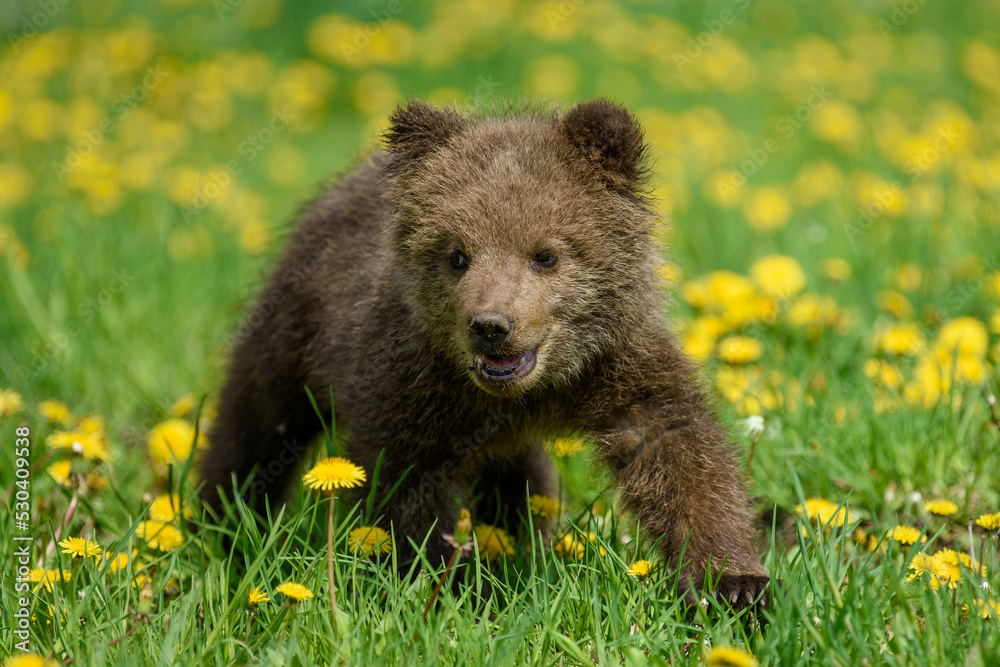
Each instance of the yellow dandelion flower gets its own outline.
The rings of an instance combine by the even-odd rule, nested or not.
[[[783,255],[772,255],[756,260],[749,269],[749,276],[761,293],[767,296],[779,299],[788,298],[797,294],[805,287],[806,276],[799,262],[791,257]]]
[[[917,540],[921,538],[920,530],[914,527],[899,525],[894,528],[888,536],[893,540],[908,545],[913,545]],[[922,541],[927,541],[924,536]]]
[[[51,423],[66,425],[71,421],[71,414],[69,408],[63,403],[57,400],[49,399],[41,402],[38,406],[38,411],[41,416]]]
[[[103,552],[99,544],[80,537],[69,537],[62,540],[58,543],[61,548],[63,553],[70,554],[74,558],[93,557],[98,560]]]
[[[947,565],[941,561],[938,557],[925,553],[918,553],[913,558],[907,567],[911,572],[906,579],[908,581],[920,578],[925,574],[929,575],[930,586],[934,590],[938,589],[942,580],[947,580],[950,576],[950,571]]]
[[[593,545],[597,545],[597,535],[591,531],[586,538],[576,532],[568,532],[559,539],[555,544],[555,550],[558,555],[567,558],[574,558],[578,560],[582,559],[588,542]],[[601,556],[606,555],[603,546],[598,546],[598,551]]]
[[[46,438],[46,444],[50,447],[58,449],[69,449],[74,455],[81,456],[89,460],[97,460],[110,461],[110,454],[107,448],[108,439],[102,418],[95,416],[89,416],[80,419],[75,428],[69,431],[55,431]]]
[[[865,375],[881,386],[891,390],[897,390],[902,384],[904,379],[901,371],[892,363],[875,358],[870,358],[864,362],[862,369]]]
[[[372,527],[362,526],[351,531],[349,535],[349,548],[352,553],[356,555],[366,555],[375,552],[387,554],[392,551],[392,544],[391,537],[388,532],[378,527]]]
[[[828,524],[839,526],[855,521],[856,517],[844,507],[821,498],[809,498],[802,504],[796,505],[795,512],[800,516],[810,520],[815,521],[824,526]]]
[[[1000,618],[1000,604],[994,600],[985,601],[977,599],[973,601],[978,613],[982,619],[988,619],[992,617]],[[970,612],[968,604],[963,605],[963,615],[968,616]]]
[[[557,518],[560,512],[560,503],[554,498],[538,494],[532,494],[529,499],[530,510],[533,514],[542,518]]]
[[[996,531],[1000,530],[1000,513],[992,513],[990,514],[983,514],[976,519],[976,524],[981,527],[989,531]]]
[[[184,539],[180,531],[173,526],[159,521],[147,520],[139,523],[136,529],[135,534],[146,542],[150,548],[165,551],[172,551],[183,545]]]
[[[57,461],[46,468],[46,472],[61,486],[67,486],[69,482],[72,469],[72,465],[70,460],[65,460]]]
[[[804,294],[795,300],[787,312],[785,316],[790,325],[801,327],[828,327],[836,324],[841,313],[840,308],[832,298],[813,294]]]
[[[937,340],[947,352],[947,356],[970,356],[980,358],[985,357],[989,338],[986,325],[974,317],[958,317],[942,325],[937,335]]]
[[[279,585],[275,588],[275,592],[283,594],[295,602],[299,602],[313,598],[315,594],[309,589],[300,583],[289,581]]]
[[[270,598],[266,592],[257,587],[252,587],[249,592],[247,601],[249,605],[257,605],[266,602],[270,602]]]
[[[193,393],[189,393],[177,399],[171,407],[169,412],[172,417],[179,418],[185,417],[192,413],[197,407],[200,399]]]
[[[703,278],[707,293],[707,306],[725,306],[726,304],[743,302],[751,300],[755,295],[754,286],[748,278],[734,272],[722,270],[717,270],[706,274]]]
[[[922,280],[922,273],[921,269],[918,265],[911,263],[906,263],[899,268],[896,275],[896,281],[900,289],[907,291],[914,291],[920,288]]]
[[[900,319],[907,319],[912,317],[914,313],[913,307],[909,300],[902,294],[894,290],[885,290],[878,293],[876,300],[878,308]]]
[[[19,393],[12,389],[0,390],[0,418],[12,415],[20,411],[23,407],[23,399]]]
[[[840,282],[847,280],[852,276],[852,268],[849,262],[841,258],[833,257],[824,260],[822,264],[823,276],[830,280]]]
[[[303,481],[308,488],[326,491],[357,487],[366,481],[366,474],[364,469],[341,457],[328,457],[317,462],[303,477]]]
[[[190,508],[186,503],[182,509],[179,494],[161,494],[151,503],[148,515],[151,520],[159,522],[168,523],[174,521],[179,515],[186,519],[191,517],[191,512]]]
[[[512,556],[515,554],[510,538],[504,530],[498,527],[484,524],[478,524],[473,530],[480,552],[488,560],[493,557],[506,556]]]
[[[562,536],[555,544],[555,550],[558,555],[565,558],[569,558],[582,559],[585,551],[585,547],[582,541],[577,540],[576,533],[570,532]]]
[[[705,665],[708,667],[758,667],[759,663],[752,655],[741,649],[733,647],[714,647],[709,650],[705,657]]]
[[[812,118],[811,128],[816,137],[828,143],[841,150],[850,152],[856,149],[863,133],[864,125],[861,116],[856,109],[849,104],[839,100],[831,100],[817,109]]]
[[[680,289],[682,298],[695,309],[700,310],[708,306],[709,302],[709,294],[707,284],[702,280],[690,280],[682,283]]]
[[[718,343],[717,354],[720,360],[726,363],[737,365],[749,363],[757,360],[763,355],[763,346],[758,340],[745,336],[736,335],[729,336]]]
[[[572,456],[584,450],[585,444],[583,440],[579,438],[556,438],[548,443],[548,449],[555,457],[567,457]]]
[[[912,322],[894,323],[881,332],[876,339],[876,349],[891,354],[908,355],[912,356],[917,354],[925,348],[925,339],[918,325]]]
[[[743,202],[743,213],[752,228],[759,232],[773,231],[785,227],[791,215],[791,205],[785,194],[779,190],[771,187],[763,186],[751,191]]]
[[[56,667],[60,664],[53,659],[40,655],[32,653],[24,653],[26,654],[14,655],[7,658],[3,663],[3,667]]]
[[[130,559],[128,555],[123,552],[119,552],[118,554],[112,557],[105,553],[105,559],[110,562],[108,566],[108,570],[113,573],[115,573],[126,570]]]
[[[652,566],[649,560],[640,560],[635,562],[627,569],[626,574],[637,577],[641,579],[646,577],[649,575]]]
[[[960,553],[948,548],[944,548],[935,553],[934,557],[937,563],[946,570],[946,574],[941,577],[947,580],[949,588],[953,589],[956,588],[962,577],[962,567],[969,570],[976,570],[969,555],[965,553]],[[979,574],[985,577],[987,572],[985,565],[978,569],[980,570]]]
[[[173,418],[157,424],[151,431],[148,438],[148,445],[151,456],[155,461],[166,464],[174,464],[184,462],[190,457],[193,447],[204,444],[200,432],[197,445],[195,443],[195,429],[193,425],[183,419]]]
[[[683,344],[686,352],[691,356],[697,359],[706,359],[715,348],[717,339],[730,328],[720,316],[702,316],[693,321],[684,333]]]
[[[941,516],[950,516],[958,512],[958,505],[950,500],[942,499],[929,500],[923,505],[926,512]]]
[[[29,582],[39,584],[35,587],[35,591],[43,588],[51,593],[53,583],[58,582],[64,582],[69,580],[72,573],[68,570],[53,570],[45,568],[38,568],[30,571],[28,577]]]

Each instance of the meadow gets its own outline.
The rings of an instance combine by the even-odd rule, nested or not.
[[[14,1],[0,9],[0,516],[0,657],[5,665],[259,664],[1000,665],[1000,408],[1000,7],[995,2],[724,0],[699,1],[459,0],[332,3],[265,0]],[[692,611],[675,596],[676,577],[630,517],[619,513],[611,483],[585,440],[553,440],[548,448],[562,476],[559,499],[533,498],[536,515],[556,521],[552,544],[510,538],[499,527],[468,526],[473,547],[452,570],[397,577],[391,535],[373,540],[374,507],[348,507],[306,487],[261,533],[240,505],[223,529],[203,518],[195,501],[196,468],[235,333],[301,204],[375,148],[394,107],[410,96],[484,113],[503,100],[533,99],[560,106],[602,95],[627,105],[643,123],[652,161],[651,189],[663,214],[663,283],[678,336],[702,369],[741,458],[761,535],[761,556],[777,585],[770,609],[736,615],[714,599]],[[339,449],[331,431],[302,468]],[[425,612],[442,573],[468,585],[445,585]],[[338,597],[334,616],[328,587],[331,567]]]

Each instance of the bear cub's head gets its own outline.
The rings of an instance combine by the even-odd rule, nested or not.
[[[626,343],[644,319],[658,314],[655,284],[656,249],[651,235],[656,218],[644,190],[645,149],[640,128],[628,110],[604,99],[576,105],[563,114],[519,111],[475,117],[413,101],[395,112],[386,138],[390,158],[384,174],[393,212],[390,231],[395,274],[427,343],[450,359],[457,374],[465,374],[481,389],[493,395],[514,396],[545,386],[568,385],[606,354]]]

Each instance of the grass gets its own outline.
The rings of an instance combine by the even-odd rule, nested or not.
[[[176,1],[130,3],[127,10],[71,2],[30,36],[34,6],[7,20],[0,64],[0,386],[17,392],[0,397],[0,552],[6,565],[0,590],[0,657],[16,653],[17,609],[27,600],[32,651],[71,664],[590,664],[720,664],[711,647],[733,646],[772,665],[988,665],[1000,663],[998,534],[976,520],[1000,509],[1000,414],[994,406],[1000,358],[1000,194],[996,73],[1000,71],[995,5],[928,3],[897,16],[895,4],[771,2],[478,4],[471,2],[410,6],[383,25],[360,3],[331,20],[323,3],[249,0],[230,11]],[[582,553],[528,540],[488,568],[473,554],[450,574],[466,583],[445,586],[425,622],[421,614],[441,571],[399,576],[382,560],[350,553],[347,532],[373,519],[370,508],[339,507],[333,560],[340,613],[335,633],[327,596],[326,501],[304,491],[261,533],[240,506],[225,529],[198,516],[174,524],[184,543],[166,552],[141,539],[154,499],[168,491],[190,500],[196,487],[185,455],[169,467],[154,460],[147,443],[154,427],[176,417],[190,429],[208,424],[233,332],[271,264],[298,206],[371,148],[394,104],[408,96],[484,107],[492,96],[574,101],[609,94],[638,112],[652,149],[655,192],[670,218],[672,318],[686,347],[698,357],[745,466],[752,441],[741,421],[752,414],[764,417],[749,476],[765,565],[781,591],[767,613],[734,615],[715,602],[692,612],[676,600],[675,577],[631,518],[618,513],[611,481],[586,444],[580,452],[554,451],[564,505],[553,534],[576,536]],[[16,591],[18,493],[30,490],[30,566],[70,570],[68,581]],[[110,461],[87,461],[45,443],[89,414],[102,417]],[[129,561],[120,573],[101,561],[73,559],[54,546],[54,534],[87,537]],[[915,576],[922,552],[946,560],[950,549],[974,559],[986,572],[957,563],[947,574]],[[727,9],[735,18],[688,64],[675,59]],[[760,260],[775,255],[793,259],[775,295],[759,277]],[[727,361],[720,341],[743,335],[761,344],[759,358]],[[306,585],[316,596],[292,606],[275,588],[290,579]],[[42,414],[42,400],[62,400],[73,415],[62,425]],[[354,44],[355,27],[375,33],[350,62],[337,47]],[[923,507],[930,498],[953,500],[956,512],[938,517]],[[645,583],[625,571],[644,557],[655,563]],[[805,106],[808,118],[789,135],[779,123]],[[84,159],[60,179],[53,168],[90,147]],[[745,167],[770,138],[778,144],[762,165]],[[18,428],[28,428],[31,454],[18,462]],[[812,87],[826,85],[831,99],[809,108]],[[267,135],[276,108],[296,116]],[[920,533],[911,544],[891,537],[897,525]],[[148,67],[164,69],[163,82],[142,86]],[[718,186],[742,172],[747,182],[728,194]],[[69,460],[71,476],[62,484],[50,465]],[[250,588],[264,589],[272,601],[249,606]],[[137,90],[145,98],[131,107],[115,103]],[[21,463],[28,464],[30,484],[17,485]],[[104,120],[112,128],[88,144]]]

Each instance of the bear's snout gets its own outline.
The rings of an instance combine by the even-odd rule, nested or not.
[[[494,312],[478,313],[473,317],[468,327],[468,334],[473,344],[485,353],[496,353],[500,347],[514,332],[515,322],[507,316]]]

